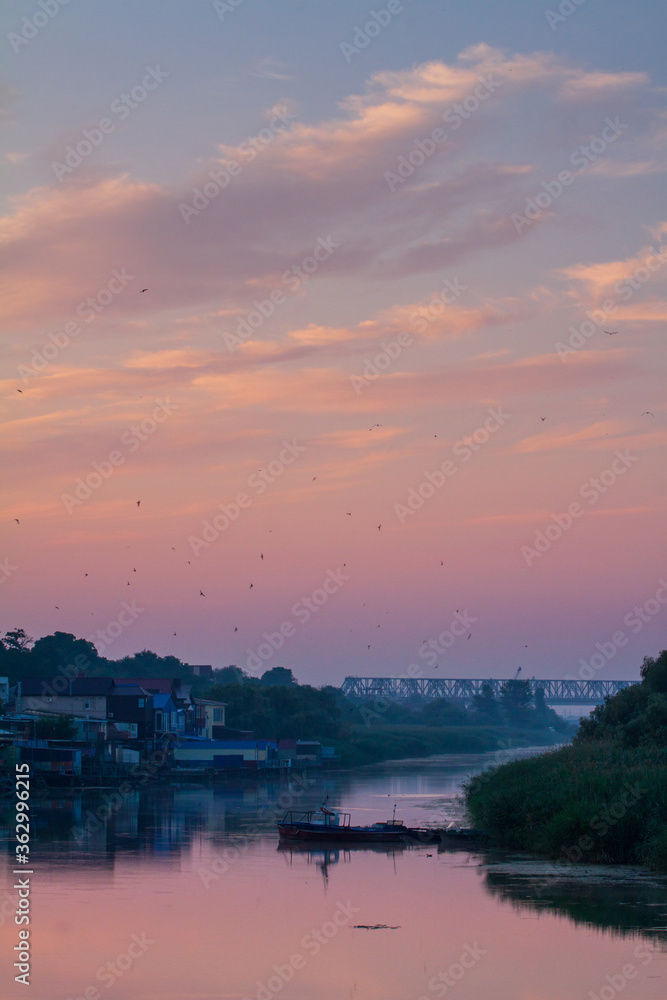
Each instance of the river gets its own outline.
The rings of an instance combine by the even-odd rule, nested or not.
[[[657,1000],[667,995],[667,880],[631,869],[552,864],[504,852],[435,847],[280,850],[273,823],[286,807],[308,810],[323,800],[352,812],[352,823],[397,817],[409,825],[438,825],[461,818],[460,783],[494,759],[494,755],[450,755],[298,777],[248,780],[223,787],[176,787],[145,789],[120,799],[110,790],[33,799],[30,892],[30,988],[14,981],[14,946],[18,944],[13,867],[12,810],[6,803],[2,811],[3,865],[0,946],[1,996],[40,1000],[214,1000],[273,1000],[434,1000],[443,996],[466,1000],[611,1000],[620,993],[628,1000]]]

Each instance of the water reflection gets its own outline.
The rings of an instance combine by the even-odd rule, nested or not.
[[[667,906],[667,882],[628,870],[560,867],[466,845],[279,845],[275,824],[287,810],[314,809],[326,798],[360,824],[390,818],[395,804],[397,817],[412,826],[439,826],[461,817],[460,781],[494,757],[480,756],[397,762],[348,772],[241,781],[225,785],[145,788],[115,799],[113,789],[50,795],[32,802],[36,962],[33,1000],[63,1000],[84,995],[102,965],[125,951],[135,932],[155,942],[127,976],[114,983],[114,1000],[196,1000],[256,998],[260,987],[295,954],[306,962],[282,989],[279,1000],[431,1000],[440,995],[429,984],[455,967],[467,948],[480,948],[482,957],[456,986],[456,1000],[516,1000],[516,996],[558,1000],[595,993],[628,961],[644,969],[624,939],[634,935],[664,947]],[[2,883],[11,888],[13,809],[5,802],[0,809],[4,853]],[[647,1000],[664,996],[661,961],[652,960],[635,995]],[[13,947],[14,924],[8,919],[0,928],[0,973],[11,984],[10,969],[1,967]],[[334,933],[315,954],[312,935],[324,927]],[[340,916],[351,905],[351,919]]]

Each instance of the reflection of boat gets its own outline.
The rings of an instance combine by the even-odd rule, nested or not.
[[[405,826],[403,822],[394,818],[367,826],[351,825],[351,813],[329,809],[326,804],[315,810],[299,815],[290,810],[277,825],[281,840],[296,841],[315,841],[337,844],[362,843],[367,844],[416,842],[428,845],[443,842],[469,842],[483,836],[481,831],[453,828],[444,829],[414,828]]]

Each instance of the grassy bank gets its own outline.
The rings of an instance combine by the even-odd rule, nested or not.
[[[474,825],[487,830],[498,844],[575,862],[594,863],[644,864],[667,873],[667,747],[654,746],[627,748],[611,742],[581,742],[528,759],[512,762],[484,773],[471,781],[466,791],[467,804]]]
[[[522,746],[547,745],[562,741],[563,736],[546,730],[524,729],[500,726],[464,726],[458,725],[430,727],[422,725],[375,725],[368,727],[352,726],[350,736],[344,741],[337,741],[337,751],[340,755],[342,768],[379,762],[392,759],[401,759],[447,753],[479,753]]]

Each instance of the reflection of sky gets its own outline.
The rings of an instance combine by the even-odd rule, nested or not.
[[[660,194],[663,175],[664,7],[656,1],[584,3],[554,28],[533,0],[515,0],[510,11],[482,0],[452,5],[408,2],[379,35],[346,60],[341,43],[350,44],[367,12],[354,0],[314,4],[245,0],[220,19],[211,3],[170,0],[66,5],[15,52],[8,38],[34,10],[27,2],[3,6],[6,59],[6,188],[0,242],[8,276],[1,317],[9,337],[4,388],[8,534],[2,554],[14,568],[3,586],[9,628],[22,624],[34,636],[60,629],[97,638],[133,598],[142,612],[104,651],[115,658],[145,647],[192,662],[241,663],[286,621],[299,627],[267,665],[289,665],[304,682],[341,681],[345,674],[398,674],[417,661],[425,676],[438,676],[417,650],[449,627],[456,607],[473,615],[472,641],[458,641],[441,656],[440,671],[456,676],[513,675],[518,666],[542,676],[576,674],[633,609],[654,597],[662,572],[665,425],[663,332],[667,315],[663,265],[624,299],[616,288],[667,235]],[[604,674],[634,677],[644,654],[657,651],[656,622],[648,620],[619,647]],[[179,210],[213,172],[235,159],[243,168],[187,226]],[[554,349],[610,297],[616,307],[605,324],[617,336],[597,332],[563,364]],[[520,551],[575,501],[586,511],[529,569]],[[401,525],[396,509],[448,459],[458,471]],[[253,502],[195,556],[190,541],[243,491]],[[617,450],[641,457],[589,506],[579,490],[610,467]],[[232,353],[222,339],[276,290],[284,299]],[[60,181],[53,167],[108,115],[113,129]],[[292,609],[345,564],[349,580],[304,622]],[[357,394],[350,381],[405,331],[413,342]],[[168,75],[121,120],[113,103],[142,83],[147,67]],[[330,238],[339,245],[297,289],[283,278]],[[80,506],[62,501],[115,450],[121,457]],[[242,143],[267,129],[277,104],[295,117],[250,159]],[[87,323],[85,298],[97,296],[120,268],[133,278]],[[508,419],[475,454],[460,447],[499,406]],[[260,491],[249,478],[274,466],[286,440],[305,449]],[[548,199],[540,217],[518,228],[511,219],[533,198]],[[141,438],[130,429],[151,418],[158,399],[176,408]],[[36,377],[19,375],[46,343],[51,360]],[[605,147],[582,169],[569,159],[594,139]],[[46,339],[76,320],[81,329],[61,351]],[[416,168],[420,148],[442,126],[448,138]],[[435,297],[447,280],[467,287],[447,308]],[[566,168],[574,178],[551,203],[545,189]],[[487,100],[473,96],[482,79],[494,81]],[[468,100],[468,117],[442,117]],[[406,162],[408,177],[387,181]],[[611,139],[606,120],[622,123]]]
[[[478,866],[481,857],[461,850],[441,852],[429,848],[339,851],[324,859],[322,851],[278,851],[275,833],[247,838],[237,831],[225,832],[226,819],[237,809],[241,827],[252,824],[254,810],[237,790],[224,790],[190,789],[163,801],[161,810],[147,808],[138,820],[148,839],[115,853],[113,870],[80,865],[80,853],[54,852],[54,845],[36,841],[33,897],[35,960],[32,993],[38,1000],[60,1000],[81,996],[101,965],[126,952],[134,933],[152,941],[145,953],[113,987],[113,996],[125,1000],[208,1000],[213,997],[254,997],[258,985],[297,954],[306,961],[281,994],[294,1000],[328,1000],[348,996],[393,1000],[432,995],[428,981],[457,962],[467,947],[485,951],[455,988],[463,1000],[569,999],[599,990],[608,974],[635,960],[633,952],[642,939],[622,938],[568,919],[562,892],[542,887],[536,907],[508,905],[514,900],[533,898],[524,874],[506,864],[501,874],[485,876]],[[448,789],[460,771],[430,766],[406,765],[395,783],[388,771],[374,768],[325,780],[334,798],[379,815],[379,799],[398,784],[417,806],[430,800],[436,782]],[[634,904],[667,902],[665,893],[648,880],[607,896],[609,921],[628,899]],[[662,997],[662,981],[646,978],[664,968],[657,957],[641,970],[636,995],[648,1000]],[[11,983],[8,955],[14,931],[9,923],[0,929],[0,973]],[[343,925],[314,953],[312,933],[328,928],[337,914]],[[180,849],[165,866],[159,852],[168,830],[180,841]],[[398,929],[372,931],[352,928],[351,924],[385,924]],[[262,798],[274,803],[280,788],[264,786]],[[341,918],[341,904],[353,907],[351,918]],[[552,895],[561,915],[550,912]],[[577,891],[571,890],[570,905],[574,908]],[[162,831],[149,842],[148,831]],[[10,987],[7,996],[23,995]]]

